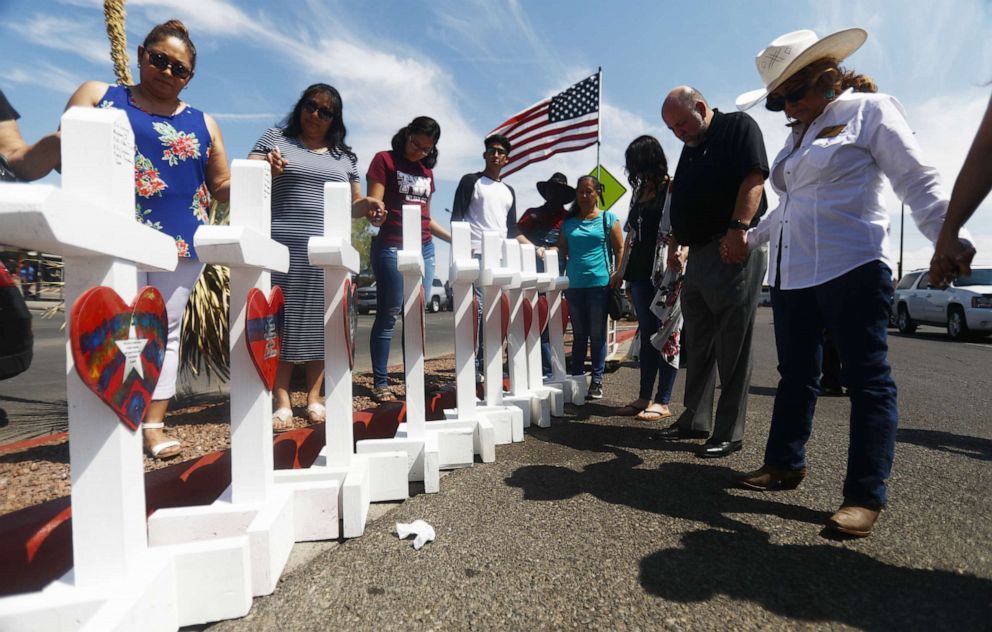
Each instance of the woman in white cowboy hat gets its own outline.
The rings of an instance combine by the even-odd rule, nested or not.
[[[851,398],[850,443],[843,504],[827,523],[834,530],[854,537],[868,537],[886,500],[886,484],[893,460],[897,422],[896,388],[887,359],[887,322],[893,286],[888,237],[889,215],[882,203],[883,176],[887,177],[898,196],[911,208],[918,227],[930,240],[936,240],[948,202],[936,170],[925,162],[899,103],[892,97],[878,93],[871,78],[840,67],[838,63],[857,50],[868,36],[863,29],[846,29],[820,39],[808,29],[785,34],[757,54],[756,64],[765,87],[738,96],[737,107],[745,110],[763,100],[770,111],[785,111],[792,132],[773,164],[769,180],[779,196],[779,205],[748,236],[749,248],[770,240],[769,274],[780,375],[763,466],[738,478],[741,487],[765,491],[796,488],[807,474],[805,444],[810,435],[819,383],[824,328],[830,333],[841,355],[843,381]]]

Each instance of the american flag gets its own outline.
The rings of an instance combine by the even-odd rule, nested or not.
[[[503,134],[510,140],[512,147],[510,158],[500,174],[505,177],[533,163],[545,160],[558,153],[576,151],[596,144],[599,136],[599,107],[600,73],[597,73],[515,115],[490,132]]]

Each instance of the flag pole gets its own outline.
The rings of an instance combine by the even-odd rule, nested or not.
[[[597,180],[601,182],[601,164],[600,160],[601,138],[601,131],[603,115],[602,108],[602,95],[603,91],[602,68],[600,65],[597,72],[598,76],[598,101],[597,110],[598,114],[597,135],[597,168]],[[604,203],[602,199],[600,199],[600,207]]]

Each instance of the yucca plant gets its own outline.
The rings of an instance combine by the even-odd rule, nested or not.
[[[230,376],[229,330],[230,290],[230,270],[224,266],[207,265],[193,289],[183,317],[180,348],[180,370],[187,370],[198,376],[202,371],[209,377],[216,377],[226,382]],[[229,222],[229,204],[214,201],[211,206],[209,221],[210,225],[223,225]]]

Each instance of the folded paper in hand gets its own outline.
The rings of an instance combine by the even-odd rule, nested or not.
[[[416,536],[413,543],[413,549],[418,550],[428,542],[434,540],[436,536],[434,528],[425,521],[418,519],[411,523],[396,523],[396,533],[400,539],[404,539],[412,535]]]

